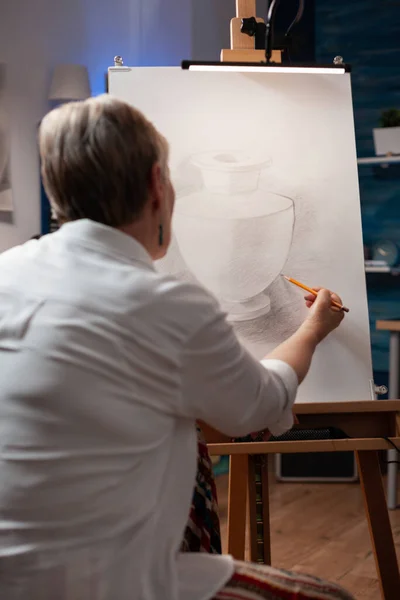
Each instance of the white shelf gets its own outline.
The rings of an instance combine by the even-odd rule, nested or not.
[[[383,274],[390,274],[396,276],[400,275],[400,267],[392,267],[382,268],[366,267],[365,270],[366,273]]]
[[[400,164],[400,156],[376,156],[378,157],[364,158],[358,158],[356,162],[360,165],[381,165],[396,164]]]
[[[392,269],[389,267],[380,268],[374,267],[365,267],[365,272],[368,273],[391,273]]]

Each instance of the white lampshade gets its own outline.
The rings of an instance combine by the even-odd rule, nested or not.
[[[87,67],[82,65],[70,64],[62,64],[56,66],[53,73],[49,95],[49,100],[58,101],[66,101],[83,100],[91,96],[91,92]]]

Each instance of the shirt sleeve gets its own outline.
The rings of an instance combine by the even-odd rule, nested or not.
[[[186,415],[202,420],[226,435],[233,436],[241,436],[267,427],[273,435],[279,435],[290,429],[293,424],[292,406],[295,400],[298,384],[297,375],[287,363],[276,360],[265,360],[260,363],[252,357],[240,343],[223,313],[218,313],[198,330],[186,343],[182,359],[182,406]]]

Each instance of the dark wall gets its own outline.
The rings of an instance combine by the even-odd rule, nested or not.
[[[317,63],[331,62],[334,56],[340,54],[352,67],[352,83],[357,149],[359,157],[374,156],[372,129],[379,126],[379,119],[383,109],[394,107],[400,108],[400,0],[315,0],[315,45]],[[400,170],[397,165],[389,168],[360,166],[359,173],[364,242],[370,248],[380,240],[392,240],[400,246]],[[400,277],[379,274],[367,277],[371,324],[372,343],[374,368],[378,371],[388,370],[388,334],[375,332],[376,319],[400,318]]]
[[[289,58],[294,62],[315,62],[315,0],[305,0],[305,7],[303,15],[299,23],[294,26],[291,33],[292,44],[289,51]],[[280,0],[276,14],[275,26],[277,34],[284,35],[298,12],[299,0]],[[264,3],[260,2],[260,8]]]

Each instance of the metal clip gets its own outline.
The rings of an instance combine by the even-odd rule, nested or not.
[[[335,56],[335,58],[333,60],[334,65],[342,65],[344,64],[344,60],[342,56],[338,55],[339,56]]]
[[[122,67],[123,65],[123,60],[121,56],[118,55],[114,57],[114,67]]]
[[[379,386],[375,385],[374,387],[376,395],[383,395],[387,393],[388,392],[388,388],[384,385]]]

